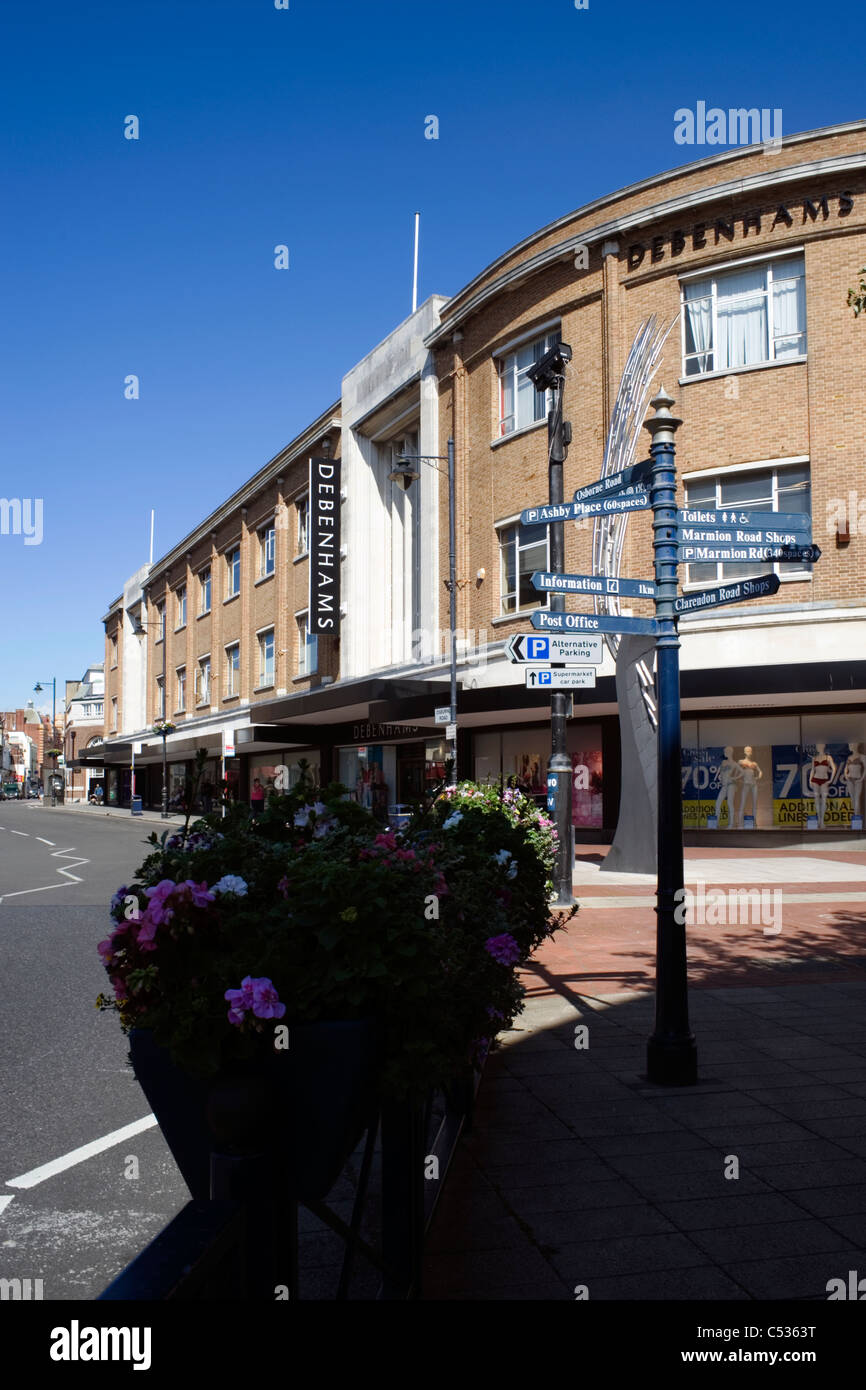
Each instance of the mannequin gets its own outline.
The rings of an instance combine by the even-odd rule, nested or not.
[[[826,751],[826,743],[816,743],[816,753],[812,758],[807,781],[814,797],[819,830],[824,828],[829,787],[835,781],[837,770],[835,762]]]
[[[751,815],[756,825],[757,817],[758,783],[762,777],[762,770],[752,757],[753,750],[751,746],[745,746],[744,751],[744,757],[739,760],[739,766],[742,770],[742,791],[740,811],[740,821],[743,826],[746,814]],[[747,810],[748,803],[751,799],[751,811]]]
[[[859,743],[848,743],[849,755],[845,764],[843,774],[851,804],[851,811],[852,817],[862,815],[864,781],[866,781],[866,756],[861,752]]]
[[[743,771],[739,763],[734,760],[733,753],[733,747],[724,747],[724,759],[720,765],[718,774],[720,787],[715,806],[715,813],[717,824],[723,802],[727,802],[728,814],[727,829],[733,829],[735,824],[735,809],[736,789],[743,777]]]

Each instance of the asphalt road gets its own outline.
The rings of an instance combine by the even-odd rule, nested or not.
[[[144,842],[153,824],[26,803],[0,802],[0,970],[3,1026],[0,1037],[0,1278],[42,1279],[44,1300],[92,1300],[190,1197],[158,1129],[152,1125],[87,1157],[73,1152],[149,1116],[149,1108],[127,1062],[127,1044],[114,1014],[97,1012],[93,1003],[108,981],[95,947],[109,932],[108,904],[117,887],[129,881],[146,852]],[[54,1162],[69,1154],[76,1160],[60,1168]]]

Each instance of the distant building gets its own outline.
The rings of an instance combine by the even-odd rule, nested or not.
[[[101,662],[89,665],[81,681],[66,681],[64,720],[64,762],[66,774],[65,801],[87,801],[97,785],[101,787],[103,783],[102,749],[104,733],[104,666]]]

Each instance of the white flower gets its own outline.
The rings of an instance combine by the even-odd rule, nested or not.
[[[233,894],[240,897],[247,895],[248,889],[247,883],[240,876],[232,875],[224,875],[217,883],[213,885],[210,891],[215,894]]]
[[[443,824],[442,829],[444,830],[448,830],[454,827],[464,818],[460,811],[454,811]]]
[[[496,862],[501,865],[506,865],[512,860],[512,854],[504,848],[496,853],[493,857]]]
[[[312,808],[308,806],[305,806],[294,815],[294,826],[300,828],[306,828],[309,824],[309,820],[310,812]]]

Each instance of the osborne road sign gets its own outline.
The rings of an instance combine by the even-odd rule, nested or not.
[[[531,621],[533,628],[544,630],[653,635],[658,635],[658,624],[656,619],[588,614],[552,612],[546,609],[534,611],[531,615]]]
[[[596,686],[596,672],[594,667],[557,668],[543,667],[526,667],[525,672],[525,685],[529,688],[536,688],[545,690],[556,689],[591,688]]]
[[[628,468],[576,489],[573,499],[574,503],[595,501],[614,493],[622,492],[641,482],[647,477],[653,466],[653,460],[650,458],[639,462]]]
[[[603,595],[608,594],[651,598],[655,597],[655,585],[653,581],[626,579],[597,575],[559,574],[543,571],[535,571],[530,579],[536,590],[572,593],[583,593]]]
[[[687,613],[721,605],[741,602],[753,598],[775,594],[778,590],[781,582],[778,575],[773,574],[753,579],[738,581],[685,596],[679,597],[675,600],[676,613]]]
[[[451,706],[445,707],[436,707],[434,715],[434,723],[437,725],[446,725],[452,722],[453,714]]]
[[[686,508],[677,510],[677,522],[681,525],[708,526],[716,529],[734,527],[774,528],[787,532],[793,531],[811,536],[811,515],[804,513],[785,513],[736,509],[717,510],[698,508]]]
[[[600,665],[603,660],[603,643],[601,638],[590,635],[544,636],[531,633],[521,633],[508,638],[505,652],[512,663],[521,662],[539,663],[544,662]]]

